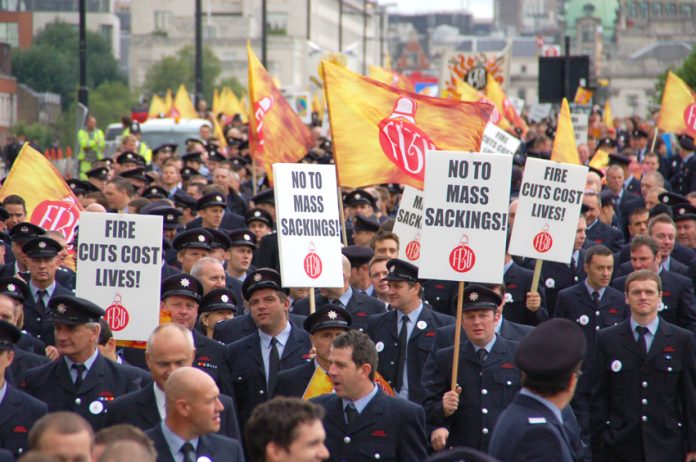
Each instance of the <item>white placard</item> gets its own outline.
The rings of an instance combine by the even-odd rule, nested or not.
[[[106,310],[105,318],[108,322],[116,340],[145,341],[159,322],[159,313],[162,254],[162,216],[81,212],[80,218],[79,241],[76,252],[77,264],[76,295],[89,300]]]
[[[572,253],[588,168],[584,166],[567,164],[533,158],[527,158],[524,171],[509,249],[510,254],[532,258],[565,263],[570,261]]]
[[[508,155],[438,151],[427,151],[421,241],[421,257],[419,267],[419,278],[492,283],[502,283],[507,229],[512,157]]]
[[[481,153],[498,153],[510,155],[514,155],[518,148],[521,142],[519,139],[492,123],[487,123],[483,133],[481,148]]]
[[[395,219],[393,231],[399,238],[399,253],[398,257],[417,266],[420,256],[420,245],[423,202],[423,192],[406,184],[399,205],[399,209]]]
[[[282,283],[284,287],[343,287],[341,243],[341,236],[335,168],[331,165],[291,164],[275,163],[273,168],[278,240]]]
[[[514,108],[516,112],[521,116],[525,106],[525,101],[524,99],[512,96],[508,96],[508,99]]]
[[[551,103],[541,103],[539,104],[532,104],[528,113],[528,117],[531,122],[539,122],[545,118],[549,117],[551,110]]]
[[[588,140],[588,134],[589,116],[587,113],[583,113],[571,112],[571,120],[573,128],[575,135],[577,145],[582,144],[586,144]]]

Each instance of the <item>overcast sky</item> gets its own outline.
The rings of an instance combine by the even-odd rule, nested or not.
[[[404,13],[409,13],[439,11],[468,10],[472,12],[476,18],[492,18],[493,14],[493,0],[378,0],[383,4],[396,3],[397,5],[390,8],[390,11]]]

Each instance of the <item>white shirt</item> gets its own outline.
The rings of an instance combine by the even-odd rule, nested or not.
[[[166,416],[166,400],[164,391],[160,390],[158,386],[153,382],[153,388],[155,399],[156,406],[161,420],[164,420]]]

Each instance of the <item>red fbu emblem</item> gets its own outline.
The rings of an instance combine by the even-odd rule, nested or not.
[[[129,324],[129,315],[127,310],[121,303],[121,296],[117,293],[112,303],[105,311],[105,317],[112,331],[121,331]]]
[[[553,242],[552,236],[548,232],[549,228],[548,225],[545,225],[542,231],[535,236],[533,240],[533,247],[537,252],[544,253],[551,249]]]
[[[303,263],[304,268],[305,272],[310,278],[315,279],[321,275],[323,266],[320,258],[315,252],[315,247],[313,243],[310,243],[310,247],[309,252],[306,256]]]
[[[62,233],[66,238],[66,242],[72,242],[74,235],[74,229],[78,222],[80,213],[79,209],[70,199],[66,198],[65,200],[45,200],[39,203],[34,209],[31,216],[30,221],[35,224],[47,230],[58,231]]]
[[[408,243],[405,249],[405,254],[408,259],[412,261],[417,260],[420,255],[420,244],[419,240],[421,235],[417,235],[416,238]]]
[[[464,234],[459,245],[453,249],[449,256],[449,262],[451,267],[457,272],[464,273],[470,270],[475,265],[476,259],[474,251],[468,246],[468,237]]]
[[[696,133],[696,103],[692,103],[687,106],[684,112],[683,118],[688,132]]]
[[[428,135],[416,126],[415,116],[416,110],[416,101],[406,97],[400,97],[395,103],[392,113],[379,123],[379,137],[380,145],[387,158],[409,176],[420,180],[424,180],[425,154],[426,150],[433,150],[437,149]]]
[[[257,134],[258,144],[257,150],[261,152],[263,151],[264,143],[263,120],[265,116],[270,110],[273,105],[273,98],[268,96],[258,101],[255,106],[254,111],[254,115],[256,122],[256,130]]]

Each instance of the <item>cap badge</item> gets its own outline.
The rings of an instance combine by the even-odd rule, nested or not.
[[[171,221],[175,220],[174,219],[174,216],[170,214],[171,215],[167,215],[166,218],[166,220]]]
[[[257,217],[261,216],[261,212],[260,211],[256,211],[254,214],[255,217]]]
[[[42,249],[46,247],[46,243],[44,241],[40,241],[37,245],[38,245],[38,247]]]
[[[354,196],[355,199],[361,199],[361,195],[358,193],[357,192]]]
[[[251,240],[251,238],[249,234],[244,234],[243,236],[244,240]]]
[[[222,294],[220,298],[223,303],[227,303],[229,301],[229,297],[225,294]]]
[[[199,235],[197,239],[198,239],[199,242],[205,242],[206,240],[205,236],[203,235]]]
[[[21,229],[20,227],[20,231],[26,233],[29,231],[28,227],[24,226]]]
[[[395,271],[396,267],[397,266],[393,265],[389,268],[389,272],[392,273]]]
[[[334,311],[332,310],[328,312],[328,316],[331,320],[335,320],[337,317],[337,313]]]
[[[7,285],[7,290],[11,292],[15,292],[16,290],[16,286],[13,284],[11,283]]]
[[[680,215],[686,214],[685,213],[686,210],[684,208],[680,208],[678,212],[679,212]]]
[[[186,278],[182,278],[180,282],[180,285],[183,287],[189,287],[190,283],[190,280]]]
[[[216,201],[221,202],[223,200],[221,196],[216,196],[215,199]]]
[[[476,292],[472,292],[469,296],[470,301],[474,302],[479,299],[479,294]]]
[[[662,202],[667,203],[669,202],[669,198],[666,196],[664,196],[662,200]]]
[[[257,282],[261,281],[262,279],[262,275],[260,273],[256,273],[258,274],[254,275],[254,281]]]
[[[56,310],[59,314],[64,314],[67,310],[67,306],[64,304],[62,303],[57,305]]]

